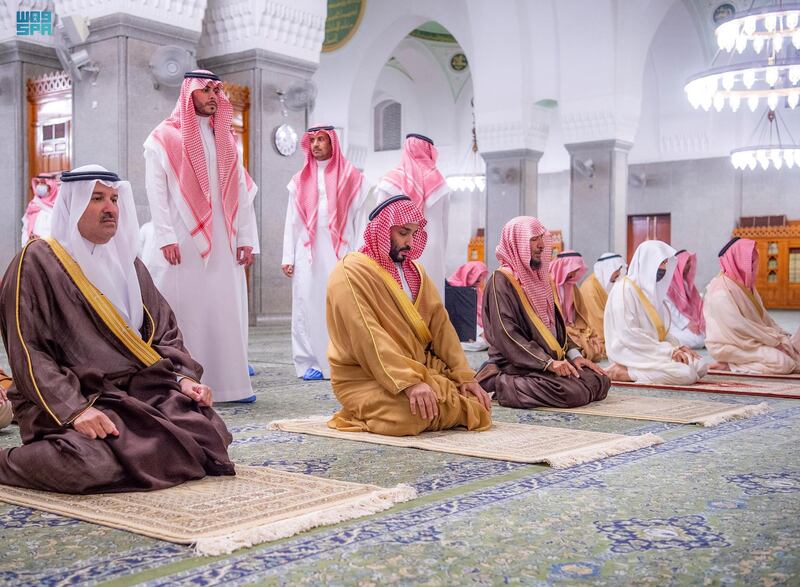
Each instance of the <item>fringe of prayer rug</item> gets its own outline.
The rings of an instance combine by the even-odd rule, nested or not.
[[[269,424],[270,428],[291,432],[400,447],[420,449],[469,456],[525,463],[546,463],[555,468],[563,468],[632,451],[662,443],[663,439],[653,434],[630,436],[556,427],[497,422],[487,431],[477,432],[460,429],[422,433],[418,436],[393,437],[365,432],[343,432],[327,427],[328,416],[315,416],[310,418],[274,421]]]
[[[237,476],[208,477],[163,490],[80,496],[46,492],[0,485],[0,501],[128,531],[165,541],[194,545],[196,554],[210,556],[227,554],[241,548],[288,537],[313,528],[373,514],[416,497],[416,491],[406,484],[387,489],[375,486],[327,479],[269,468],[236,465]]]
[[[695,384],[689,385],[676,385],[642,384],[634,382],[625,382],[613,381],[611,386],[618,387],[648,389],[660,389],[677,391],[758,396],[778,398],[800,399],[800,382],[784,381],[779,381],[764,379],[723,377],[715,375],[708,375]]]
[[[645,397],[626,393],[611,393],[605,400],[593,402],[585,406],[574,408],[537,408],[537,410],[553,412],[566,412],[590,415],[689,424],[697,424],[703,426],[714,426],[731,420],[748,418],[769,411],[768,404],[764,403],[748,405],[682,399]]]

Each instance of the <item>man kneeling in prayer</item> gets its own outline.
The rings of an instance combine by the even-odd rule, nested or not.
[[[719,255],[722,272],[709,283],[704,303],[704,312],[706,324],[706,345],[713,358],[718,362],[713,368],[740,373],[769,374],[788,374],[800,371],[800,330],[793,336],[781,328],[772,318],[766,310],[755,286],[758,263],[758,254],[755,241],[736,237],[722,249]]]
[[[601,368],[582,356],[576,344],[568,335],[564,317],[557,306],[549,273],[552,251],[552,236],[536,218],[523,216],[512,219],[503,227],[501,240],[495,251],[501,267],[490,276],[484,294],[483,320],[485,337],[489,344],[489,361],[478,374],[478,381],[503,406],[515,408],[554,407],[577,407],[606,398],[611,382]]]
[[[364,431],[393,436],[416,435],[424,431],[443,430],[461,426],[471,430],[485,430],[491,426],[490,399],[477,383],[434,283],[430,281],[422,265],[413,261],[423,253],[427,238],[424,216],[406,195],[387,199],[373,211],[364,233],[364,247],[357,253],[349,253],[336,265],[329,278],[327,294],[327,320],[330,342],[328,353],[333,391],[343,408],[327,423],[329,427],[344,431]]]
[[[583,356],[589,360],[595,362],[602,360],[605,356],[604,345],[602,338],[589,324],[587,307],[577,284],[588,269],[580,253],[569,250],[557,255],[550,265],[550,273],[555,291],[556,301],[560,304],[558,308],[566,322],[568,335],[578,346]]]
[[[185,348],[173,313],[154,285],[144,265],[137,259],[138,225],[130,184],[98,165],[88,165],[62,175],[62,190],[53,211],[52,239],[34,239],[15,257],[6,273],[0,293],[0,326],[15,380],[8,392],[19,427],[23,446],[0,451],[0,483],[42,490],[79,494],[160,489],[209,475],[235,475],[226,451],[232,436],[212,407],[212,391],[199,383],[203,368],[193,360]]]
[[[646,384],[689,385],[695,383],[707,373],[708,365],[696,352],[680,344],[678,340],[670,334],[665,322],[670,314],[664,302],[677,264],[675,249],[661,241],[649,240],[639,245],[631,261],[627,276],[620,278],[610,292],[604,315],[605,338],[607,355],[612,364],[606,371],[613,380]]]

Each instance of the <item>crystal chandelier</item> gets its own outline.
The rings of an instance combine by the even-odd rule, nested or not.
[[[720,112],[727,104],[735,113],[744,102],[753,113],[765,101],[770,110],[774,110],[783,98],[790,109],[794,109],[800,101],[800,2],[782,3],[750,9],[740,15],[717,26],[715,33],[719,50],[714,61],[724,52],[729,55],[728,64],[714,67],[690,79],[684,88],[690,103],[696,109],[700,107],[707,111],[712,107]],[[755,60],[743,60],[734,62],[734,56],[743,54],[749,49],[756,54]]]
[[[761,129],[761,135],[757,145],[733,150],[731,154],[731,163],[737,169],[742,170],[747,169],[754,170],[758,164],[765,171],[772,165],[778,170],[785,166],[790,169],[796,165],[800,166],[800,146],[795,143],[787,126],[778,116],[776,111],[769,109],[761,120],[753,135]],[[781,136],[781,124],[792,143],[784,145]]]

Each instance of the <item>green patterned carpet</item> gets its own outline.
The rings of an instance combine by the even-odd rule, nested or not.
[[[23,508],[0,504],[0,584],[24,585],[106,584],[111,585],[246,585],[513,584],[536,585],[588,583],[600,585],[800,585],[800,401],[773,399],[768,414],[711,428],[554,413],[494,409],[497,420],[635,434],[654,431],[667,441],[662,445],[563,470],[277,432],[265,428],[272,419],[331,413],[337,407],[328,382],[305,383],[293,377],[287,328],[273,325],[252,330],[251,359],[258,372],[254,380],[258,401],[252,405],[218,409],[236,437],[230,451],[236,462],[386,486],[407,482],[418,489],[419,498],[375,516],[328,527],[219,558],[196,558],[188,548]],[[764,398],[682,393],[682,397],[737,403],[758,403]],[[20,440],[14,427],[0,433],[0,448],[15,446]],[[673,392],[625,392],[667,397]],[[485,354],[472,354],[469,360],[479,365]]]

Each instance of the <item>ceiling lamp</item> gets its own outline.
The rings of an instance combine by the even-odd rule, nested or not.
[[[720,50],[714,60],[724,53],[728,54],[728,64],[714,67],[688,80],[684,89],[691,105],[695,108],[702,108],[706,111],[713,107],[719,112],[727,105],[735,112],[744,100],[752,112],[765,102],[773,111],[783,100],[792,110],[797,106],[800,96],[800,9],[800,3],[794,2],[749,9],[740,15],[717,26],[715,33]],[[734,56],[745,54],[749,46],[750,52],[734,63]]]
[[[767,110],[766,115],[762,118],[753,134],[754,135],[761,130],[759,139],[755,146],[751,146],[731,151],[731,163],[736,169],[743,170],[747,169],[753,170],[758,166],[765,170],[772,166],[780,170],[784,165],[789,169],[796,165],[800,166],[800,145],[795,143],[788,128],[774,110]],[[781,124],[791,140],[790,144],[784,144],[781,135]]]
[[[468,149],[460,168],[466,172],[460,174],[450,175],[446,179],[449,188],[453,191],[473,191],[484,192],[486,185],[486,176],[482,171],[486,167],[479,161],[474,109],[474,99],[471,100],[472,114],[472,142]]]

